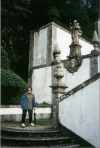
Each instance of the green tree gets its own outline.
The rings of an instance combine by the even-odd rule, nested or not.
[[[21,94],[26,87],[26,82],[19,76],[13,71],[11,69],[10,62],[11,64],[8,53],[3,46],[4,44],[5,46],[4,42],[5,41],[3,41],[1,49],[1,91],[2,89],[1,94],[1,104],[15,104],[19,102],[18,99]]]

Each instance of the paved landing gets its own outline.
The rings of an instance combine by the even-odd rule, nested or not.
[[[1,128],[9,128],[7,129],[11,128],[9,129],[22,130],[28,131],[32,130],[36,131],[39,130],[37,131],[42,130],[43,130],[51,128],[51,125],[37,125],[37,124],[33,127],[32,127],[27,123],[26,122],[26,127],[24,128],[21,127],[21,123],[17,122],[5,122],[1,123]]]

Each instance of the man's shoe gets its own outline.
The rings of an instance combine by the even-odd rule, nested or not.
[[[25,123],[22,123],[21,125],[23,128],[26,127]]]
[[[36,125],[34,123],[30,123],[30,124],[32,127]]]

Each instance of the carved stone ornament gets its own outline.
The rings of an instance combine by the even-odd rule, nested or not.
[[[56,76],[56,79],[60,79],[64,77],[64,71],[62,63],[58,63],[55,68],[54,75],[55,78]]]
[[[71,57],[73,58],[69,57],[68,58],[64,63],[64,67],[71,73],[77,72],[79,68],[80,67],[82,62],[81,58],[77,58]]]

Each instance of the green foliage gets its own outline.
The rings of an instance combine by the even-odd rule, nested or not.
[[[1,104],[6,104],[4,105],[11,104],[19,104],[19,100],[18,99],[23,92],[26,87],[26,82],[19,76],[12,71],[7,69],[1,69]]]
[[[1,69],[1,85],[7,87],[11,86],[12,87],[20,88],[24,89],[26,86],[26,84],[24,80],[19,76],[12,71],[10,70]]]
[[[62,20],[62,22],[68,26],[74,19],[77,19],[81,26],[83,33],[83,37],[85,37],[87,39],[91,40],[92,38],[94,28],[94,24],[97,19],[97,15],[96,0],[85,0],[87,1],[79,0],[66,0],[66,1],[59,0],[59,6],[60,10],[59,8],[60,13],[62,13],[63,22]],[[61,4],[61,1],[62,1],[63,4]]]
[[[50,107],[51,106],[48,102],[44,101],[43,102],[38,104],[37,107]]]
[[[1,49],[1,104],[7,105],[8,104],[19,104],[19,98],[20,96],[23,92],[26,87],[26,83],[19,75],[18,71],[16,70],[17,66],[19,70],[20,69],[18,64],[16,63],[19,61],[20,57],[21,54],[18,54],[18,46],[15,45],[16,43],[18,33],[12,27],[7,24],[1,26],[4,28],[2,28],[1,37],[2,35],[1,46],[2,44]],[[27,71],[26,73],[23,69],[23,75],[26,75]],[[28,64],[24,64],[22,65],[26,65]],[[21,63],[23,62],[18,62]],[[18,74],[15,73],[17,72]],[[27,54],[26,52],[25,54]],[[6,25],[8,26],[5,26]],[[23,53],[22,54],[23,56]],[[23,67],[24,69],[24,66]]]
[[[22,94],[22,90],[19,88],[8,86],[10,87],[3,87],[2,85],[1,90],[1,104],[4,105],[17,105],[18,104],[19,106],[20,97]]]
[[[54,7],[50,7],[48,10],[48,17],[51,22],[53,20],[54,21],[62,19],[61,18],[61,16],[58,9],[56,8],[58,7],[52,6]]]
[[[1,59],[2,57],[1,62],[2,60],[2,65],[1,65],[3,69],[9,69],[9,68],[6,67],[8,62],[7,60],[8,59],[9,59],[10,63],[10,69],[13,71],[19,75],[25,80],[27,80],[28,70],[28,50],[29,46],[27,38],[29,37],[29,34],[27,34],[28,30],[27,29],[23,30],[24,27],[18,23],[18,25],[17,27],[14,23],[15,21],[11,22],[10,23],[10,25],[6,24],[2,25],[2,29],[1,36],[2,38],[1,42],[2,48],[2,54],[3,52]],[[10,19],[8,20],[11,21],[12,21],[10,17],[6,17]],[[3,17],[2,22],[4,22],[4,18]],[[5,51],[8,54],[4,54]],[[5,58],[7,57],[7,59]]]
[[[1,47],[1,68],[6,69],[10,69],[10,61],[8,55],[8,54],[5,49]]]

